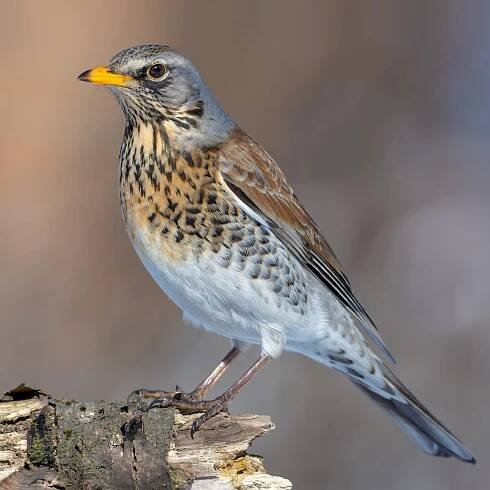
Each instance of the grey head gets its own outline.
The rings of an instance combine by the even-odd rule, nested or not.
[[[85,81],[107,85],[115,95],[126,117],[128,124],[135,126],[139,124],[160,124],[166,127],[173,143],[183,147],[195,145],[202,147],[213,146],[227,139],[234,126],[233,122],[222,109],[207,87],[198,71],[190,61],[170,47],[161,45],[141,45],[126,49],[112,57],[107,67],[99,68],[85,72],[78,78]]]

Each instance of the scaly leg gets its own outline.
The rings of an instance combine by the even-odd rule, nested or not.
[[[240,350],[237,346],[233,346],[231,350],[230,350],[216,367],[190,394],[190,396],[197,400],[202,400],[206,396],[208,392],[219,380],[240,352]]]
[[[202,424],[219,413],[227,410],[228,403],[235,397],[248,382],[250,382],[257,373],[272,357],[265,355],[261,355],[259,359],[227,390],[221,395],[215,399],[210,401],[191,399],[186,397],[170,396],[165,396],[159,399],[156,399],[149,405],[148,410],[157,407],[168,407],[172,406],[177,408],[184,413],[192,413],[205,412],[193,422],[191,429],[191,438],[198,431]]]

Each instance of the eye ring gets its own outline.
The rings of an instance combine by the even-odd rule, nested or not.
[[[164,64],[160,63],[155,63],[149,67],[147,71],[147,75],[152,79],[156,81],[160,81],[164,79],[165,79],[168,74],[168,69]]]

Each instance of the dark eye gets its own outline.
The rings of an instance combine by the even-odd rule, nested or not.
[[[160,80],[164,78],[167,75],[168,71],[165,65],[164,65],[160,63],[157,63],[150,66],[147,72],[150,77],[156,80]]]

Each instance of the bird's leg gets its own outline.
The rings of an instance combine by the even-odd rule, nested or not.
[[[211,403],[204,413],[193,422],[191,429],[191,438],[193,438],[195,433],[200,429],[201,425],[219,413],[228,410],[228,403],[240,392],[242,388],[252,380],[262,367],[266,365],[272,358],[266,355],[261,355],[259,359],[233,384],[224,393],[214,400],[209,403]]]
[[[195,432],[198,431],[202,424],[222,411],[226,411],[229,401],[233,399],[241,390],[272,357],[265,355],[261,355],[259,359],[227,390],[221,395],[213,400],[206,401],[204,400],[194,400],[185,397],[181,398],[177,396],[160,398],[155,400],[149,405],[148,410],[157,407],[175,407],[184,413],[195,413],[204,412],[201,416],[194,420],[191,429],[191,437],[193,437]]]
[[[197,400],[202,400],[206,396],[209,391],[219,380],[240,352],[240,350],[237,346],[233,346],[231,349],[224,357],[214,370],[210,372],[208,376],[188,395]]]
[[[128,396],[128,404],[132,401],[140,400],[143,398],[162,399],[176,398],[180,400],[187,400],[189,401],[202,400],[208,392],[219,380],[240,352],[240,348],[237,346],[233,346],[229,352],[224,357],[221,361],[197,387],[189,393],[185,393],[181,392],[178,386],[175,391],[152,390],[144,389],[135,390]]]

